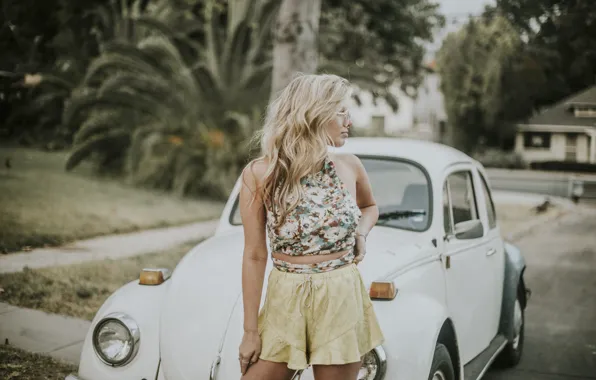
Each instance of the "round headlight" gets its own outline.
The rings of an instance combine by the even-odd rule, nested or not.
[[[140,338],[140,331],[138,326],[132,318],[122,313],[112,313],[103,318],[96,326],[93,333],[93,346],[96,353],[103,362],[112,366],[123,366],[130,362],[134,357],[138,350]]]
[[[363,359],[361,368],[358,374],[358,380],[380,380],[384,378],[386,373],[386,368],[387,364],[386,355],[384,350],[380,345],[374,349],[370,351],[365,355]]]

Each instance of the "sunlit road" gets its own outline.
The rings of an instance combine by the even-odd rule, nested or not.
[[[528,267],[526,274],[527,285],[532,289],[532,296],[526,314],[526,339],[523,359],[516,368],[503,371],[492,370],[485,376],[485,380],[573,380],[596,379],[596,210],[585,210],[578,214],[567,215],[558,222],[536,230],[516,243],[524,252]]]

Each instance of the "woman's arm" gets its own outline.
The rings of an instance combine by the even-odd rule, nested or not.
[[[354,262],[357,264],[364,259],[366,252],[366,237],[378,220],[379,212],[373,194],[371,185],[366,171],[362,163],[358,157],[354,155],[349,155],[349,162],[354,174],[356,185],[356,202],[361,211],[362,215],[356,230],[355,257]]]
[[[244,310],[244,332],[258,332],[258,311],[261,299],[264,277],[268,256],[266,241],[266,232],[265,228],[266,218],[265,208],[259,191],[260,181],[265,170],[264,163],[255,161],[243,171],[243,183],[240,193],[239,203],[244,233],[244,247],[242,267],[242,283]]]
[[[262,162],[253,162],[243,172],[243,183],[240,193],[240,200],[239,204],[244,233],[244,247],[242,267],[242,284],[244,311],[244,334],[239,349],[239,356],[241,373],[245,374],[249,366],[258,361],[261,350],[261,341],[258,329],[258,314],[268,253],[266,245],[266,212],[259,189],[261,181],[265,169]]]
[[[373,193],[368,175],[360,159],[356,156],[353,156],[351,165],[355,171],[356,183],[356,201],[362,213],[362,216],[357,229],[356,232],[358,236],[365,237],[375,225],[378,222],[379,212]]]

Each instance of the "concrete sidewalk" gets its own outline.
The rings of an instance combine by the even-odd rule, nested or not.
[[[96,260],[108,259],[120,259],[147,253],[151,253],[178,246],[182,244],[211,236],[217,227],[218,219],[181,226],[146,230],[132,233],[105,236],[79,241],[59,247],[35,249],[31,251],[9,254],[0,256],[0,273],[6,273],[22,271],[24,267],[37,268],[66,265]]]
[[[4,303],[0,303],[0,333],[1,345],[7,341],[10,345],[36,353],[46,354],[73,364],[78,364],[84,339],[92,322],[80,319],[47,313],[40,311],[15,307]]]

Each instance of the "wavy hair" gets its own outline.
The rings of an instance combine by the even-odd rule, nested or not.
[[[321,167],[328,152],[328,145],[334,145],[325,127],[337,114],[342,104],[350,95],[350,83],[345,79],[336,75],[322,74],[300,74],[291,81],[268,107],[264,126],[260,134],[261,152],[261,159],[268,163],[261,189],[264,203],[278,218],[273,224],[278,227],[286,217],[297,205],[303,194],[300,184],[302,177],[315,172]]]

